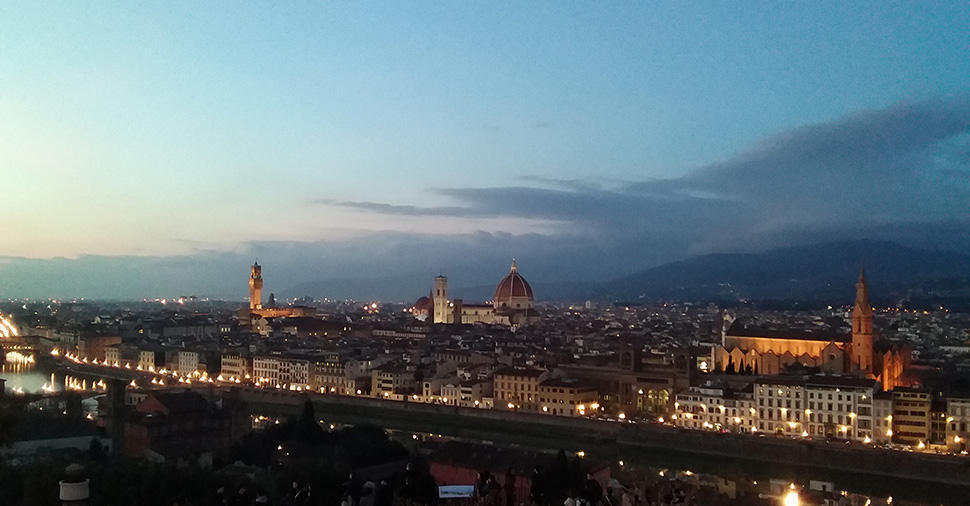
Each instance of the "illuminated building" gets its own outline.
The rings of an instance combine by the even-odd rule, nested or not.
[[[249,304],[250,310],[258,310],[262,309],[261,297],[261,293],[263,285],[263,281],[261,275],[261,267],[256,260],[251,268],[251,276],[249,282]]]
[[[241,309],[239,312],[240,321],[247,322],[252,326],[256,324],[261,319],[279,317],[313,316],[315,312],[314,308],[303,306],[275,307],[270,307],[264,308],[261,301],[261,296],[263,284],[263,279],[261,273],[262,268],[257,261],[251,267],[251,275],[249,281],[249,307]]]
[[[541,408],[538,400],[539,386],[548,376],[549,371],[542,369],[506,367],[495,371],[493,375],[493,383],[495,406],[501,409],[521,410],[531,412],[538,412]]]
[[[543,414],[573,416],[583,416],[597,413],[599,405],[599,393],[595,385],[570,378],[553,378],[540,382],[538,389],[538,401],[540,405],[539,412]]]
[[[252,371],[252,362],[250,358],[239,352],[225,352],[221,354],[221,360],[220,375],[226,380],[233,378],[239,378],[242,382]]]
[[[755,428],[758,420],[757,412],[754,408],[755,403],[751,384],[740,390],[733,391],[725,388],[708,385],[709,386],[694,386],[676,395],[676,409],[671,421],[677,426],[695,429],[725,430],[730,432],[749,433]]]
[[[387,399],[402,400],[409,395],[415,393],[419,387],[415,375],[415,367],[399,362],[391,362],[374,367],[371,372],[371,394],[376,397]]]
[[[947,448],[953,451],[963,451],[967,449],[967,441],[970,436],[970,395],[965,394],[958,396],[948,396],[946,400],[946,429],[945,438]]]
[[[892,437],[895,442],[917,446],[920,442],[927,443],[930,438],[930,424],[931,398],[930,394],[917,388],[896,387],[893,391]]]
[[[516,327],[533,323],[538,321],[538,314],[534,308],[534,296],[531,286],[518,272],[516,263],[513,259],[509,274],[499,282],[495,289],[493,301],[489,304],[469,304],[460,299],[451,300],[448,296],[448,279],[443,276],[437,276],[434,280],[432,292],[429,298],[423,297],[417,300],[411,310],[417,319],[426,319],[430,311],[434,323],[449,324],[457,323],[468,324],[496,324]]]
[[[798,364],[808,367],[816,367],[828,374],[854,374],[878,379],[886,391],[902,383],[902,376],[910,361],[909,347],[883,346],[884,351],[875,352],[874,345],[873,315],[864,271],[860,271],[851,319],[852,330],[850,336],[810,332],[779,331],[748,327],[743,321],[735,321],[722,332],[722,345],[712,348],[713,370],[761,375],[779,375],[786,367]]]

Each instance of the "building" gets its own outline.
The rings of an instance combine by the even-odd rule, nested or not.
[[[891,442],[893,433],[892,427],[893,399],[892,392],[876,392],[873,404],[873,439],[879,444]]]
[[[138,354],[138,361],[136,368],[141,368],[141,370],[153,370],[158,367],[159,363],[164,364],[164,352],[151,349],[140,348]]]
[[[614,357],[586,357],[573,363],[561,364],[557,367],[557,373],[567,377],[576,378],[596,385],[601,397],[600,402],[609,413],[642,416],[667,416],[674,411],[675,393],[689,388],[692,370],[689,352],[679,350],[666,353],[657,353],[628,349],[620,352]]]
[[[136,406],[134,412],[124,424],[124,450],[127,455],[138,457],[148,457],[153,460],[197,459],[210,462],[214,454],[226,454],[232,442],[249,430],[244,420],[235,418],[231,408],[221,409],[193,391],[171,392],[151,391]]]
[[[253,358],[253,376],[257,384],[294,390],[304,390],[310,387],[310,366],[311,360],[305,357],[277,355],[258,355]]]
[[[563,416],[584,416],[597,413],[599,408],[599,393],[595,385],[571,378],[551,378],[543,381],[539,384],[538,395],[538,402],[540,406],[540,413]]]
[[[714,370],[759,375],[780,375],[786,367],[798,364],[808,367],[815,367],[828,374],[854,374],[879,379],[886,391],[902,383],[903,373],[909,364],[908,349],[884,345],[885,352],[875,353],[872,305],[869,299],[867,283],[864,271],[860,271],[851,318],[851,334],[847,336],[838,335],[835,331],[809,332],[781,331],[751,327],[742,320],[726,322],[721,345],[713,347],[711,359]]]
[[[753,386],[750,384],[740,390],[732,390],[724,386],[707,385],[703,386],[693,386],[676,395],[675,412],[670,418],[675,425],[686,428],[699,429],[723,430],[739,433],[757,432],[758,413],[754,406]]]
[[[539,393],[539,386],[549,375],[548,370],[525,368],[507,367],[495,371],[493,375],[493,383],[495,402],[496,406],[504,409],[540,412]]]
[[[967,438],[970,437],[970,395],[961,395],[957,396],[949,396],[946,400],[946,430],[945,437],[946,445],[949,450],[958,452],[967,450]]]
[[[198,372],[199,372],[200,362],[199,353],[195,351],[185,350],[180,350],[175,352],[170,365],[172,370],[176,371],[179,375],[190,376]]]
[[[391,362],[373,368],[371,372],[371,394],[375,397],[401,400],[416,393],[418,389],[418,382],[415,376],[415,367],[401,362]]]
[[[873,442],[875,426],[874,422],[875,414],[873,407],[874,400],[879,390],[878,383],[874,380],[856,377],[825,376],[817,375],[809,378],[806,382],[807,405],[804,412],[803,426],[807,426],[808,436],[822,436],[841,439],[849,439],[867,443]]]
[[[121,335],[90,335],[82,337],[78,340],[78,356],[92,360],[105,361],[105,350],[107,347],[120,345],[122,341]]]
[[[451,300],[448,296],[448,279],[444,276],[436,276],[430,297],[420,297],[411,309],[412,314],[419,319],[426,319],[430,311],[434,323],[447,324],[496,324],[514,327],[536,323],[539,318],[538,313],[534,308],[534,297],[532,289],[528,282],[519,273],[514,259],[509,273],[496,287],[492,303],[476,304],[467,303],[460,299]]]
[[[220,362],[220,380],[227,381],[246,380],[251,378],[252,368],[252,362],[251,358],[239,352],[222,352]]]
[[[262,318],[273,318],[307,316],[314,316],[315,312],[313,308],[305,306],[271,307],[263,307],[261,296],[263,284],[263,279],[261,273],[262,268],[257,261],[251,266],[251,275],[249,279],[249,307],[239,310],[239,318],[241,322],[249,322],[250,327],[256,321]]]
[[[930,439],[930,422],[931,400],[930,394],[918,388],[897,387],[893,391],[892,438],[894,442],[911,445],[927,444]]]

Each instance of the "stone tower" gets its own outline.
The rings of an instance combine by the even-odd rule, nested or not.
[[[869,300],[868,291],[864,271],[862,268],[856,286],[856,299],[852,314],[852,344],[850,356],[851,360],[850,370],[872,373],[873,347],[873,314],[871,304]]]
[[[433,301],[433,309],[434,313],[433,318],[433,323],[450,323],[449,318],[451,315],[449,308],[449,304],[447,292],[447,278],[440,275],[434,278]]]
[[[250,308],[251,310],[262,309],[261,296],[261,292],[263,285],[263,281],[261,275],[261,267],[256,260],[251,268],[251,276],[249,282],[249,290]]]

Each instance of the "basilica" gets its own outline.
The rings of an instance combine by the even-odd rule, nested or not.
[[[774,375],[782,373],[784,369],[797,364],[806,367],[817,368],[828,374],[843,374],[863,376],[879,380],[886,391],[898,386],[903,386],[903,371],[909,367],[911,352],[907,347],[891,346],[881,342],[879,347],[874,346],[873,313],[864,271],[860,271],[859,279],[856,285],[856,298],[852,313],[851,332],[849,336],[803,332],[768,330],[751,327],[741,320],[726,322],[722,331],[722,344],[712,349],[712,360],[714,371]]]
[[[417,300],[411,310],[415,317],[423,321],[431,318],[434,323],[451,324],[455,323],[468,324],[493,324],[517,327],[531,324],[539,321],[538,313],[534,308],[534,297],[532,289],[528,282],[519,273],[514,259],[508,274],[500,281],[495,290],[493,301],[479,304],[467,303],[460,299],[448,299],[448,279],[443,276],[436,276],[431,294]]]

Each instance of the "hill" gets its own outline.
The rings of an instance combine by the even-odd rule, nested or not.
[[[874,300],[886,301],[929,294],[937,284],[943,289],[958,292],[967,288],[966,279],[970,271],[970,256],[954,253],[904,247],[892,242],[861,240],[789,247],[751,254],[711,254],[662,265],[614,280],[602,287],[602,294],[607,298],[635,301],[657,299],[733,301],[741,299],[830,300],[832,304],[849,302],[854,295],[854,286],[860,267],[864,265]]]

